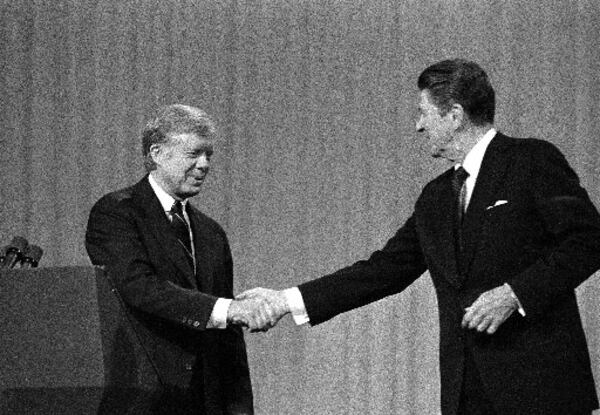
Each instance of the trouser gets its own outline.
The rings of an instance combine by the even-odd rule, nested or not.
[[[457,415],[497,415],[488,397],[481,380],[479,372],[476,366],[472,355],[468,348],[465,348],[465,360],[463,378],[463,382],[460,395],[458,411]]]
[[[476,366],[471,352],[466,347],[465,354],[465,362],[463,378],[463,382],[461,390],[457,415],[500,415],[495,411],[491,402],[483,386],[479,372]],[[593,415],[589,410],[582,412],[572,412],[567,415]]]

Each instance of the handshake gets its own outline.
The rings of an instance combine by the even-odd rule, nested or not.
[[[227,323],[247,327],[251,332],[266,331],[275,326],[280,319],[290,312],[286,297],[283,291],[274,290],[263,288],[255,288],[237,295],[230,305],[227,316]]]

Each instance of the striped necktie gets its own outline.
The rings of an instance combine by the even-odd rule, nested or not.
[[[182,203],[179,201],[175,201],[170,211],[171,219],[171,228],[177,238],[187,253],[192,264],[195,264],[194,258],[190,235],[190,227],[184,216]]]

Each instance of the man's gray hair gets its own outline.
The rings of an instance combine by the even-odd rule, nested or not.
[[[213,122],[205,112],[195,107],[179,104],[173,104],[161,108],[156,117],[147,123],[142,133],[142,151],[144,159],[144,166],[148,172],[155,169],[156,165],[150,154],[151,145],[164,143],[168,142],[170,134],[181,134],[192,133],[202,137],[212,137],[215,133],[215,126]]]

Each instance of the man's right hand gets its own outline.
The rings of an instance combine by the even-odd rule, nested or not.
[[[256,288],[238,295],[231,303],[228,311],[227,320],[228,324],[235,324],[244,326],[250,329],[251,332],[266,331],[275,326],[282,317],[290,311],[282,291],[271,290],[262,288]]]

